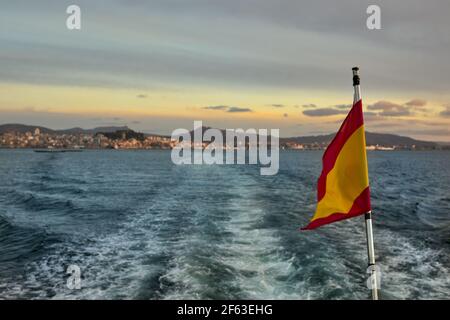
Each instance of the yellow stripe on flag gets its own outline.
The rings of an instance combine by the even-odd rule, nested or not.
[[[312,220],[313,221],[317,219],[324,218],[336,213],[345,213],[349,212],[353,205],[355,200],[369,185],[367,162],[365,146],[366,147],[364,129],[363,124],[347,140],[339,153],[334,166],[332,170],[328,173],[326,183],[326,193],[317,206],[316,212]]]

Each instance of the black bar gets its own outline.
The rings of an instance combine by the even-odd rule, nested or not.
[[[438,314],[438,307],[442,308],[443,315],[449,305],[448,301],[376,301],[366,300],[356,301],[318,300],[314,301],[300,300],[214,300],[210,301],[202,300],[188,300],[168,301],[164,300],[138,301],[54,301],[43,300],[39,301],[0,301],[0,308],[4,319],[11,315],[18,319],[22,315],[31,314],[32,318],[43,316],[47,319],[63,319],[67,317],[73,319],[84,319],[97,317],[104,320],[110,316],[115,319],[209,319],[293,319],[320,318],[327,316],[334,318],[340,315],[346,318],[356,317],[361,318],[361,314],[370,310],[370,319],[385,319],[387,312],[385,307],[392,308],[398,308],[404,318],[409,313],[414,316],[427,315],[431,312]],[[248,311],[251,305],[266,306],[266,310],[257,314],[242,314],[245,305]],[[206,318],[206,314],[199,314],[199,307],[207,307],[211,310]],[[186,310],[197,310],[197,314],[182,314]]]

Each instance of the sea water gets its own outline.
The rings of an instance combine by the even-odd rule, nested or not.
[[[177,166],[170,161],[170,151],[86,151],[79,153],[35,153],[31,150],[0,150],[0,298],[51,299],[363,299],[371,297],[366,285],[367,253],[362,216],[323,227],[314,231],[298,231],[313,216],[316,199],[316,182],[320,173],[322,151],[281,151],[279,173],[273,176],[260,176],[258,166],[244,165],[219,165]],[[381,271],[381,297],[385,299],[449,299],[450,292],[450,152],[388,152],[377,151],[368,153],[373,212],[376,257]],[[67,269],[74,265],[79,267],[81,289],[69,289]]]

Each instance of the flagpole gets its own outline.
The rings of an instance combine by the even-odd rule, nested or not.
[[[368,261],[368,265],[370,269],[370,279],[372,294],[372,300],[378,300],[378,291],[377,284],[378,286],[377,275],[375,265],[375,261],[374,242],[372,224],[372,216],[371,211],[364,214],[365,220],[366,233],[367,243]],[[359,68],[357,67],[352,68],[353,74],[354,99],[354,103],[358,102],[361,98]]]

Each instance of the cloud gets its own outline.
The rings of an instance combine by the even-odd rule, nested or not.
[[[317,105],[315,104],[305,104],[301,106],[304,108],[317,108]]]
[[[381,111],[378,115],[385,116],[395,117],[398,116],[407,116],[411,115],[410,107],[403,105],[402,105],[387,101],[379,101],[369,106],[368,107],[369,110],[376,110]]]
[[[289,114],[285,113],[284,112],[283,117],[288,117],[288,115]]]
[[[333,10],[323,10],[331,1],[284,0],[277,10],[273,10],[273,0],[248,0],[244,6],[240,0],[218,1],[178,1],[157,0],[151,1],[135,0],[131,6],[125,1],[109,1],[107,11],[101,1],[80,0],[76,2],[92,16],[98,17],[88,25],[90,37],[82,45],[73,47],[73,39],[56,27],[62,11],[49,0],[29,2],[28,24],[33,26],[35,32],[13,32],[2,39],[2,69],[0,80],[44,84],[99,86],[130,88],[169,84],[182,86],[198,84],[200,89],[205,80],[213,86],[240,86],[244,89],[258,86],[264,89],[291,88],[334,89],[337,83],[344,83],[342,61],[357,54],[360,65],[366,66],[363,73],[369,76],[372,90],[391,90],[413,92],[418,89],[438,92],[449,87],[450,75],[448,65],[441,63],[449,51],[450,43],[446,41],[450,20],[447,16],[450,9],[450,1],[440,1],[438,5],[426,5],[420,0],[399,0],[389,2],[389,15],[396,17],[395,24],[378,35],[377,41],[367,41],[367,34],[359,19],[352,19],[365,11],[364,2],[343,1],[339,5],[339,15]],[[22,1],[2,1],[1,19],[6,25],[23,19]],[[115,21],[121,21],[121,37],[113,26]],[[152,39],[144,35],[152,20]],[[307,59],[307,63],[298,63],[300,51]],[[271,39],[273,50],[267,50],[267,39]],[[403,52],[409,52],[408,59],[402,57]],[[392,68],[405,71],[391,73]],[[360,44],[356,53],[354,43]],[[222,41],[216,41],[219,33]],[[384,77],[389,72],[389,81]]]
[[[250,112],[251,112],[253,111],[249,108],[233,107],[229,107],[228,111],[226,112],[233,113]]]
[[[340,110],[332,108],[319,108],[321,109],[305,110],[304,109],[303,114],[307,116],[313,117],[332,116],[332,115],[345,114],[347,113],[347,110]]]
[[[211,106],[203,107],[203,109],[210,110],[214,110],[225,111],[229,113],[253,112],[252,111],[250,108],[243,108],[235,106],[218,105],[216,106]]]
[[[350,109],[352,106],[352,104],[340,104],[332,106],[333,107],[339,109]]]
[[[384,100],[379,101],[373,104],[368,106],[368,110],[372,110],[381,111],[377,114],[381,116],[391,117],[408,116],[412,115],[416,111],[420,111],[424,112],[428,110],[425,107],[427,103],[427,100],[415,98],[403,104],[399,104],[392,102]]]
[[[135,97],[142,99],[147,98],[147,95],[143,94],[139,94]]]
[[[303,111],[303,114],[307,116],[314,117],[332,116],[333,115],[347,114],[349,110],[352,106],[351,104],[341,104],[333,105],[329,107],[325,108],[317,108],[317,104],[306,104],[302,107],[309,109]]]
[[[286,106],[283,104],[269,104],[269,106],[276,108],[283,108]]]
[[[203,108],[203,109],[210,110],[226,110],[230,107],[222,105],[218,105],[216,106],[208,106]]]
[[[415,107],[422,107],[426,105],[427,103],[427,101],[423,99],[413,99],[405,103],[406,106]]]
[[[448,105],[443,106],[446,108],[446,109],[440,112],[439,115],[442,117],[446,117],[446,118],[450,117],[450,104]]]
[[[429,110],[425,107],[427,105],[427,101],[423,99],[419,99],[415,98],[417,99],[413,99],[405,103],[405,106],[411,107],[413,109],[417,111],[425,112]]]

